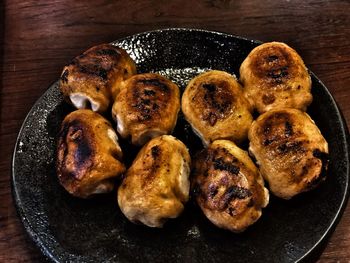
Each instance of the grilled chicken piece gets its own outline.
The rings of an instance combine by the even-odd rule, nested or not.
[[[273,42],[263,44],[253,49],[241,65],[240,70],[240,80],[243,85],[245,95],[248,99],[251,105],[260,113],[273,109],[278,109],[286,107],[295,108],[305,111],[308,105],[312,102],[311,85],[311,79],[307,69],[302,59],[294,49],[283,43],[277,42]]]
[[[158,136],[172,133],[176,123],[177,117],[180,107],[180,98],[178,86],[161,75],[153,73],[146,73],[133,76],[126,81],[115,101],[112,110],[112,115],[117,124],[117,132],[124,138],[131,136],[131,142],[135,145],[143,145],[151,139]]]
[[[58,139],[57,156],[57,166],[56,164],[58,178],[62,186],[72,195],[83,198],[87,198],[94,194],[105,193],[112,191],[114,187],[114,178],[125,172],[125,167],[121,161],[122,156],[122,152],[119,146],[117,136],[110,123],[100,115],[90,110],[82,109],[73,112],[66,116],[62,124]]]
[[[163,135],[150,141],[141,149],[133,163],[127,171],[126,176],[118,190],[118,203],[124,215],[131,221],[135,223],[142,223],[150,227],[162,227],[165,222],[168,218],[176,218],[184,210],[184,204],[189,200],[189,191],[190,185],[189,181],[190,165],[190,156],[186,147],[181,141],[170,135]]]
[[[269,201],[269,195],[268,191],[264,186],[263,180],[258,170],[246,152],[236,146],[233,142],[226,140],[216,140],[197,155],[194,161],[193,179],[191,183],[195,198],[200,207],[206,216],[212,223],[221,228],[227,229],[233,232],[241,232],[258,220],[262,214],[261,209],[266,207]]]
[[[91,48],[78,57],[74,58],[70,64],[64,67],[60,80],[60,89],[66,100],[72,104],[78,109],[88,108],[101,113],[106,111],[119,91],[121,83],[128,78],[136,73],[136,67],[134,62],[124,50],[111,44],[102,44]]]
[[[228,139],[238,143],[246,139],[249,128],[253,120],[247,100],[244,97],[240,86],[234,76],[222,71],[213,70],[199,75],[190,81],[186,88],[182,97],[182,103],[181,107],[186,119],[191,125],[194,131],[202,140],[204,146],[217,139]]]
[[[269,111],[260,116],[252,125],[249,134],[250,145],[249,148],[250,153],[255,156],[257,162],[260,166],[260,171],[269,184],[270,189],[273,194],[284,199],[289,199],[299,193],[307,191],[313,188],[325,179],[325,173],[328,162],[328,144],[317,127],[312,119],[305,113],[299,110],[286,108],[286,109],[275,110]]]

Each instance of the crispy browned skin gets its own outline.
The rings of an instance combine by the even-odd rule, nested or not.
[[[180,141],[174,137],[169,135],[163,135],[150,141],[141,149],[133,163],[126,173],[126,176],[118,190],[118,203],[125,216],[131,221],[135,223],[142,223],[151,227],[162,227],[165,222],[168,218],[175,218],[182,212],[189,197],[189,192],[190,184],[189,180],[190,166],[190,157],[186,146]]]
[[[276,42],[269,42],[261,45],[253,49],[241,65],[240,70],[240,80],[243,85],[245,95],[248,99],[251,105],[260,113],[273,109],[288,107],[295,108],[305,111],[308,105],[312,102],[311,87],[311,78],[303,61],[296,51],[284,43]]]
[[[249,128],[253,119],[249,109],[249,105],[242,92],[241,87],[235,78],[228,73],[222,71],[214,70],[199,75],[190,81],[186,88],[182,97],[182,110],[187,120],[191,125],[194,130],[201,138],[205,145],[217,139],[228,139],[236,142],[240,142],[246,139]]]
[[[117,129],[120,135],[124,138],[131,136],[132,143],[136,145],[142,145],[151,139],[157,136],[171,133],[175,127],[178,113],[180,108],[180,98],[178,86],[161,75],[153,73],[146,73],[133,76],[126,81],[115,101],[112,110],[112,115],[117,124]]]
[[[121,83],[128,78],[136,73],[136,67],[134,62],[127,53],[123,49],[110,44],[102,44],[91,48],[72,60],[70,64],[64,67],[60,80],[60,89],[67,101],[71,103],[77,108],[88,108],[98,112],[105,112],[119,91]]]
[[[262,178],[254,164],[246,152],[237,147],[233,142],[226,140],[218,140],[210,144],[207,149],[201,151],[195,158],[194,163],[193,175],[191,184],[197,202],[208,219],[217,226],[235,232],[242,232],[249,226],[258,220],[261,215],[261,209],[267,205],[269,200],[269,195]]]
[[[328,162],[328,144],[311,118],[305,113],[296,109],[282,109],[267,112],[254,121],[249,132],[249,137],[250,143],[249,150],[255,157],[260,167],[260,171],[269,184],[271,192],[277,196],[285,199],[289,199],[299,193],[307,191],[313,188],[325,179],[325,173]]]
[[[60,183],[68,192],[77,197],[86,198],[94,194],[109,192],[114,188],[114,178],[125,172],[125,167],[121,161],[122,156],[122,152],[117,141],[117,136],[109,122],[100,115],[89,110],[78,110],[67,115],[63,122],[58,136],[57,159],[57,173]]]

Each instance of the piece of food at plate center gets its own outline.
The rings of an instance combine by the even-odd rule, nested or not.
[[[142,145],[151,139],[158,136],[172,133],[177,121],[177,117],[180,107],[180,93],[177,85],[161,75],[153,73],[146,73],[133,76],[125,82],[119,94],[116,99],[112,109],[112,115],[117,124],[117,132],[124,138],[131,136],[131,142],[135,145]]]
[[[221,228],[227,229],[233,232],[241,232],[258,220],[262,214],[261,209],[267,206],[269,199],[269,195],[262,178],[254,164],[246,152],[236,146],[233,142],[226,140],[216,140],[196,156],[194,162],[193,175],[191,181],[191,185],[193,193],[198,204],[206,216],[212,223]]]
[[[136,67],[135,63],[130,57],[125,50],[116,46],[109,44],[102,44],[91,48],[75,58],[66,66],[65,66],[61,75],[59,86],[62,93],[67,101],[79,109],[87,108],[97,112],[103,113],[108,109],[116,95],[119,93],[120,87],[123,81],[136,73]]]
[[[115,178],[122,174],[125,170],[125,166],[121,161],[123,155],[118,143],[118,138],[110,123],[100,115],[90,110],[82,109],[73,112],[66,116],[63,122],[58,136],[57,157],[57,162],[56,167],[58,178],[62,186],[70,193],[75,196],[83,198],[87,198],[94,194],[105,193],[112,191],[115,183]]]
[[[305,113],[296,109],[284,108],[286,109],[272,110],[260,115],[258,119],[254,121],[249,132],[249,137],[250,143],[249,150],[255,157],[259,166],[260,171],[269,184],[270,191],[277,196],[285,199],[289,199],[298,194],[312,189],[325,179],[328,162],[328,144],[313,120]]]
[[[273,109],[286,108],[284,107],[296,108],[305,111],[308,105],[312,103],[311,84],[311,78],[305,65],[302,59],[294,49],[283,43],[277,42],[271,42],[260,45],[252,50],[240,66],[240,80],[243,86],[244,93],[252,106],[260,113]]]
[[[182,97],[182,102],[181,107],[186,119],[190,124],[195,132],[202,140],[205,145],[217,139],[228,139],[238,143],[246,139],[249,128],[253,120],[247,100],[244,97],[240,86],[235,77],[223,71],[213,70],[199,75],[190,81],[186,88]]]
[[[168,218],[175,218],[180,215],[184,208],[184,204],[188,201],[190,184],[189,182],[190,164],[190,156],[186,147],[181,141],[170,135],[164,135],[153,139],[143,146],[130,168],[127,170],[126,175],[121,185],[118,190],[118,203],[121,210],[126,217],[131,221],[135,223],[142,223],[151,227],[162,227]]]

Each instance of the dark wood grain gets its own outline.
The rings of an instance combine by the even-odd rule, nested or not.
[[[51,83],[57,79],[64,64],[72,58],[89,47],[98,43],[107,42],[138,32],[168,27],[190,27],[221,31],[264,41],[276,40],[285,42],[297,49],[310,69],[320,78],[331,91],[343,112],[347,122],[350,122],[350,1],[297,0],[289,1],[272,0],[210,1],[181,0],[169,1],[158,0],[150,1],[108,1],[104,0],[88,1],[71,1],[63,0],[49,1],[9,0],[0,4],[1,36],[0,66],[2,76],[0,80],[1,86],[0,195],[0,262],[39,262],[45,260],[41,253],[29,239],[18,219],[11,195],[10,178],[12,153],[16,137],[23,119],[33,104]],[[350,262],[350,207],[348,206],[340,222],[320,258],[318,262]]]

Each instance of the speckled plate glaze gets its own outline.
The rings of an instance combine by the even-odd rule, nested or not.
[[[68,195],[59,184],[55,172],[55,159],[56,137],[61,122],[66,114],[74,109],[64,103],[56,81],[37,102],[28,114],[20,131],[13,156],[13,195],[21,220],[30,236],[46,256],[57,262],[294,262],[312,258],[321,251],[325,241],[334,228],[344,209],[348,195],[349,173],[348,130],[339,109],[326,87],[312,74],[314,101],[308,111],[319,127],[329,143],[330,153],[330,164],[327,180],[315,190],[301,195],[290,201],[285,201],[272,197],[269,206],[264,210],[261,219],[242,234],[234,234],[217,228],[209,222],[192,202],[188,203],[184,212],[178,219],[169,221],[163,229],[153,229],[132,224],[122,215],[117,205],[115,192],[88,200],[81,200]],[[113,42],[127,50],[136,61],[139,72],[153,71],[162,73],[180,85],[182,89],[190,78],[208,69],[224,70],[237,75],[240,64],[247,55],[259,42],[221,33],[190,29],[166,29],[135,35]],[[192,153],[199,147],[198,140],[191,132],[187,123],[180,117],[174,134],[190,146]],[[128,164],[136,149],[125,149],[128,145],[123,144]]]

